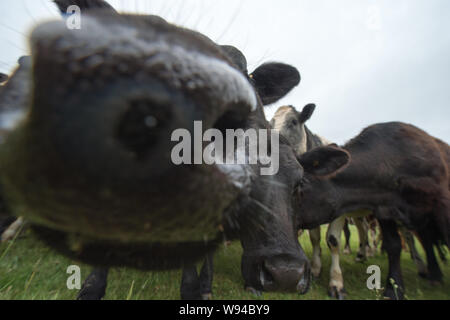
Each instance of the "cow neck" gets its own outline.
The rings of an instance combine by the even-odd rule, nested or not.
[[[371,156],[366,152],[342,147],[350,153],[352,157],[349,166],[336,175],[331,181],[337,193],[337,206],[339,212],[350,212],[362,210],[373,210],[380,206],[391,206],[398,200],[395,191],[386,188],[377,174],[378,170],[370,166],[370,162],[366,161]]]

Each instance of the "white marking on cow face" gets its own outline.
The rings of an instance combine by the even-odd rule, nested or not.
[[[293,147],[297,155],[301,155],[307,151],[307,137],[305,127],[305,123],[300,123],[299,118],[299,113],[291,106],[283,106],[278,109],[275,114],[271,122],[273,129],[277,131],[286,138]]]

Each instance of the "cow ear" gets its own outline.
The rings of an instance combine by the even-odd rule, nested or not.
[[[247,61],[244,55],[240,50],[233,46],[227,45],[221,45],[220,47],[239,69],[240,70],[241,70],[246,76],[248,72],[247,69]]]
[[[105,1],[103,0],[53,0],[54,2],[57,6],[63,16],[66,16],[68,8],[73,5],[75,5],[79,7],[83,12],[83,10],[98,9],[107,10],[111,12],[117,13],[113,7]]]
[[[316,107],[316,105],[314,104],[309,104],[305,106],[302,111],[299,115],[298,119],[300,123],[304,123],[310,119],[313,114]]]
[[[292,66],[280,63],[266,63],[257,68],[250,76],[253,80],[256,89],[262,101],[263,105],[271,104],[281,99],[295,87],[300,83],[300,74],[296,68]]]
[[[8,80],[8,76],[6,74],[0,73],[0,84],[7,81]]]
[[[345,150],[341,148],[334,146],[330,145],[328,146],[315,148],[308,152],[307,152],[300,156],[298,160],[303,167],[305,171],[309,173],[319,177],[326,178],[330,177],[336,174],[340,171],[347,167],[350,162],[351,158],[350,154]]]

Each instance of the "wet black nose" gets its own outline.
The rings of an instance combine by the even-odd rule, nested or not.
[[[272,258],[264,261],[263,266],[261,270],[260,279],[262,286],[265,291],[282,291],[297,292],[301,294],[305,294],[308,291],[310,283],[310,267],[308,261],[301,261],[290,258]]]

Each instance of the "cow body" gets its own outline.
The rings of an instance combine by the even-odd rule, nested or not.
[[[389,256],[389,272],[385,295],[391,298],[403,298],[404,287],[400,269],[400,258],[401,244],[397,228],[398,224],[416,232],[421,240],[427,254],[429,279],[439,281],[443,278],[432,249],[433,245],[450,244],[450,204],[449,181],[449,146],[412,125],[398,122],[371,125],[343,147],[351,156],[351,160],[346,168],[330,179],[323,179],[323,173],[305,175],[308,181],[303,189],[299,209],[298,222],[299,226],[310,228],[335,219],[348,212],[364,209],[373,211],[381,227],[383,238],[383,245]],[[307,172],[322,162],[320,149],[316,155],[314,151],[302,156],[300,161]],[[398,288],[394,290],[393,281]]]

